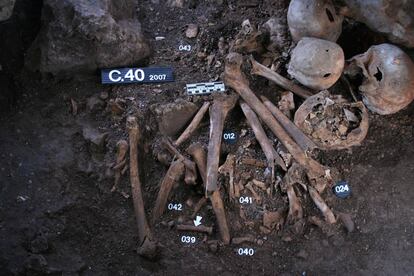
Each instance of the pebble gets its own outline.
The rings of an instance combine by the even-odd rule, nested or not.
[[[306,251],[302,249],[303,250],[301,250],[295,255],[298,257],[305,260],[307,259],[309,255]]]
[[[197,37],[199,30],[198,26],[195,24],[189,24],[187,28],[186,33],[185,33],[187,38],[193,38]]]

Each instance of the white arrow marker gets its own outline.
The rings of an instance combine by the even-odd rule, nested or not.
[[[202,216],[201,218],[201,216],[197,216],[195,221],[194,219],[193,221],[195,226],[197,226],[201,225]]]

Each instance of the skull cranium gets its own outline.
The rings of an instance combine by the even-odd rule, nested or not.
[[[397,112],[410,104],[414,97],[414,65],[409,56],[396,46],[389,44],[381,44],[370,47],[367,52],[356,56],[350,59],[347,67],[345,73],[353,76],[362,72],[364,78],[362,84],[359,89],[363,97],[364,104],[372,111],[383,115],[388,114],[392,114]]]

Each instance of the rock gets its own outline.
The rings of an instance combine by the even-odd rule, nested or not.
[[[195,24],[189,24],[187,27],[186,33],[186,37],[189,38],[195,38],[198,34],[198,30],[199,32],[198,26]]]
[[[301,249],[296,255],[298,257],[305,260],[307,259],[309,255],[305,250]]]
[[[283,224],[284,220],[282,213],[282,212],[277,211],[275,212],[266,211],[263,216],[263,226],[269,229],[279,228],[280,225]]]
[[[47,261],[43,255],[37,254],[32,254],[34,255],[30,255],[25,261],[25,267],[27,270],[42,273],[46,273],[48,264]]]
[[[150,260],[151,260],[155,259],[158,255],[158,248],[156,243],[146,238],[143,243],[137,250],[138,255],[139,255]]]
[[[184,7],[186,1],[184,0],[168,0],[167,5],[171,7],[175,7],[182,8]]]
[[[50,73],[56,76],[67,76],[80,75],[88,73],[92,74],[99,68],[133,65],[150,55],[150,49],[142,33],[135,9],[136,2],[132,0],[119,1],[115,0],[98,0],[94,1],[84,0],[43,0],[42,27],[35,41],[29,49],[26,64],[30,69]]]
[[[287,44],[287,37],[286,20],[285,18],[277,17],[271,17],[268,21],[263,24],[263,28],[269,33],[269,38],[270,42],[268,46],[266,47],[268,50],[273,52],[280,49]]]
[[[84,139],[88,142],[90,151],[92,155],[96,154],[100,154],[104,153],[106,141],[106,136],[107,138],[108,133],[102,133],[95,129],[89,126],[85,126],[87,127],[84,127],[82,132]]]
[[[385,34],[389,40],[395,43],[403,45],[407,47],[414,47],[414,1],[396,0],[379,0],[375,1],[357,0],[344,0],[347,8],[342,10],[346,16],[351,17],[358,21],[362,22],[374,31]]]
[[[100,98],[96,96],[91,96],[93,97],[88,98],[87,102],[87,106],[88,110],[92,113],[95,113],[99,111],[103,110],[105,103]]]
[[[339,213],[338,216],[341,221],[349,233],[354,231],[355,227],[355,225],[349,213]]]
[[[198,109],[196,105],[190,102],[181,99],[177,99],[176,101],[172,103],[162,104],[157,106],[154,111],[158,124],[160,132],[165,135],[172,136],[177,134],[183,129],[196,113]]]
[[[213,241],[209,241],[208,244],[209,250],[214,253],[216,253],[218,251],[219,245],[217,240],[211,240]]]
[[[0,22],[3,21],[4,21],[10,18],[13,12],[14,7],[15,3],[15,0],[0,0]]]
[[[48,242],[47,238],[43,235],[38,235],[35,239],[31,241],[30,245],[30,249],[32,253],[41,253],[47,251],[49,247],[48,246]]]

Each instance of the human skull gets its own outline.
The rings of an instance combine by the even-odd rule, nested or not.
[[[364,104],[372,111],[382,115],[395,113],[409,105],[414,98],[414,64],[408,55],[403,52],[400,48],[390,44],[381,44],[370,47],[367,52],[356,56],[350,59],[345,73],[354,76],[362,72],[364,78],[362,84],[359,89],[363,97]]]
[[[345,63],[343,50],[336,43],[325,40],[314,38],[305,37],[300,40],[292,52],[288,69],[288,73],[302,84],[316,90],[322,90],[331,87],[341,76]]]
[[[292,37],[294,41],[298,41],[304,37],[314,37],[324,39],[335,42],[341,34],[342,26],[343,16],[336,14],[334,6],[330,0],[292,0],[289,5],[287,17],[289,29]]]

